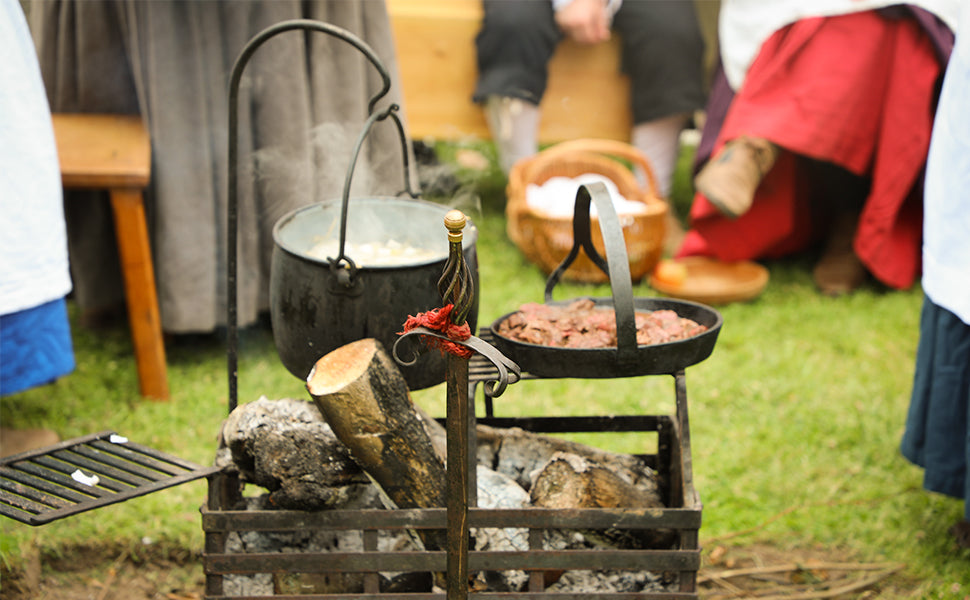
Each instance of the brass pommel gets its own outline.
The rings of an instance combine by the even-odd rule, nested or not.
[[[449,242],[461,242],[463,238],[463,230],[467,222],[467,217],[459,210],[451,210],[444,216],[444,223],[448,231],[448,236]]]

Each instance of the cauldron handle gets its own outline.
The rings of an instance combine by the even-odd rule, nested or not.
[[[574,262],[581,247],[593,263],[609,277],[612,295],[617,334],[617,360],[620,366],[631,366],[637,359],[637,345],[632,283],[627,252],[620,222],[608,190],[603,182],[595,182],[579,186],[575,202],[573,224],[573,246],[568,254],[547,279],[545,291],[545,302],[551,302],[553,290],[566,270]],[[607,256],[605,261],[593,245],[590,222],[591,200],[599,213],[598,220]]]
[[[387,71],[373,50],[357,36],[342,28],[323,22],[305,19],[295,19],[281,22],[266,28],[255,36],[246,44],[234,63],[230,78],[228,97],[228,151],[227,226],[227,356],[229,379],[228,411],[232,412],[237,406],[238,359],[237,355],[238,337],[237,285],[238,189],[237,157],[238,151],[238,93],[243,71],[254,53],[264,42],[278,34],[297,29],[322,32],[344,40],[359,50],[377,70],[382,80],[382,87],[368,102],[368,112],[373,120],[375,106],[390,90],[391,80]],[[390,113],[397,125],[402,140],[406,191],[413,196],[418,195],[411,191],[410,169],[403,126],[394,111],[400,108],[393,104],[380,119],[386,118]],[[349,190],[350,173],[345,186]],[[341,240],[341,256],[344,242],[342,233]]]
[[[342,261],[346,260],[351,266],[351,280],[356,272],[356,266],[351,259],[345,255],[345,245],[351,183],[357,160],[365,140],[375,123],[390,117],[395,124],[401,141],[405,182],[405,192],[413,198],[419,197],[419,193],[412,190],[406,137],[403,125],[398,114],[400,108],[397,104],[393,104],[383,111],[370,115],[357,139],[345,179],[342,194],[340,231],[338,254],[337,258],[329,258],[332,271],[337,269]],[[352,280],[347,285],[352,285]]]

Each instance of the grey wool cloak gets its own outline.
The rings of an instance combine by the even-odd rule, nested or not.
[[[226,232],[228,120],[228,84],[233,65],[246,43],[264,28],[289,19],[308,18],[332,24],[354,33],[373,49],[392,77],[391,93],[377,107],[401,101],[392,33],[386,7],[382,0],[28,0],[27,9],[52,112],[140,113],[147,122],[152,142],[152,180],[146,199],[163,330],[173,333],[208,332],[226,323]],[[379,74],[360,52],[345,41],[320,32],[289,31],[273,37],[257,49],[245,69],[239,90],[238,285],[239,325],[249,324],[267,307],[273,224],[286,212],[323,199],[339,198],[354,144],[366,121],[368,100],[382,88]],[[76,303],[82,311],[118,305],[124,300],[109,208],[103,193],[67,193],[65,204]],[[400,193],[405,187],[401,140],[392,121],[376,123],[356,165],[352,195]]]

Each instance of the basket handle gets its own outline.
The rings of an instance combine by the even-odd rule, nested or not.
[[[611,288],[617,335],[617,361],[622,366],[632,365],[637,360],[637,345],[632,283],[627,252],[620,222],[606,185],[601,182],[579,185],[575,203],[573,226],[573,245],[569,253],[547,279],[545,291],[545,302],[552,302],[552,292],[562,275],[575,259],[581,247],[590,259],[609,277]],[[598,220],[607,256],[605,262],[592,243],[590,220],[590,204],[592,200],[600,216]]]
[[[606,139],[584,138],[559,143],[541,152],[543,159],[553,161],[561,155],[579,151],[598,153],[628,160],[638,167],[644,174],[648,189],[653,197],[661,199],[655,173],[647,158],[635,147],[619,141]]]

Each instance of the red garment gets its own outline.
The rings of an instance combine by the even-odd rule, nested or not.
[[[810,175],[807,157],[840,165],[855,174],[871,178],[871,187],[864,203],[854,243],[855,251],[870,272],[888,286],[901,289],[911,286],[920,272],[922,213],[921,177],[927,153],[935,106],[936,82],[942,70],[930,39],[913,19],[887,19],[869,11],[838,16],[805,19],[776,32],[763,46],[728,111],[714,146],[715,153],[726,141],[744,134],[768,139],[783,148],[777,162],[759,187],[751,210],[734,221],[723,216],[700,194],[696,194],[690,214],[692,225],[677,256],[706,255],[726,260],[747,260],[779,256],[807,248],[820,235],[812,221],[812,197],[820,188]]]

